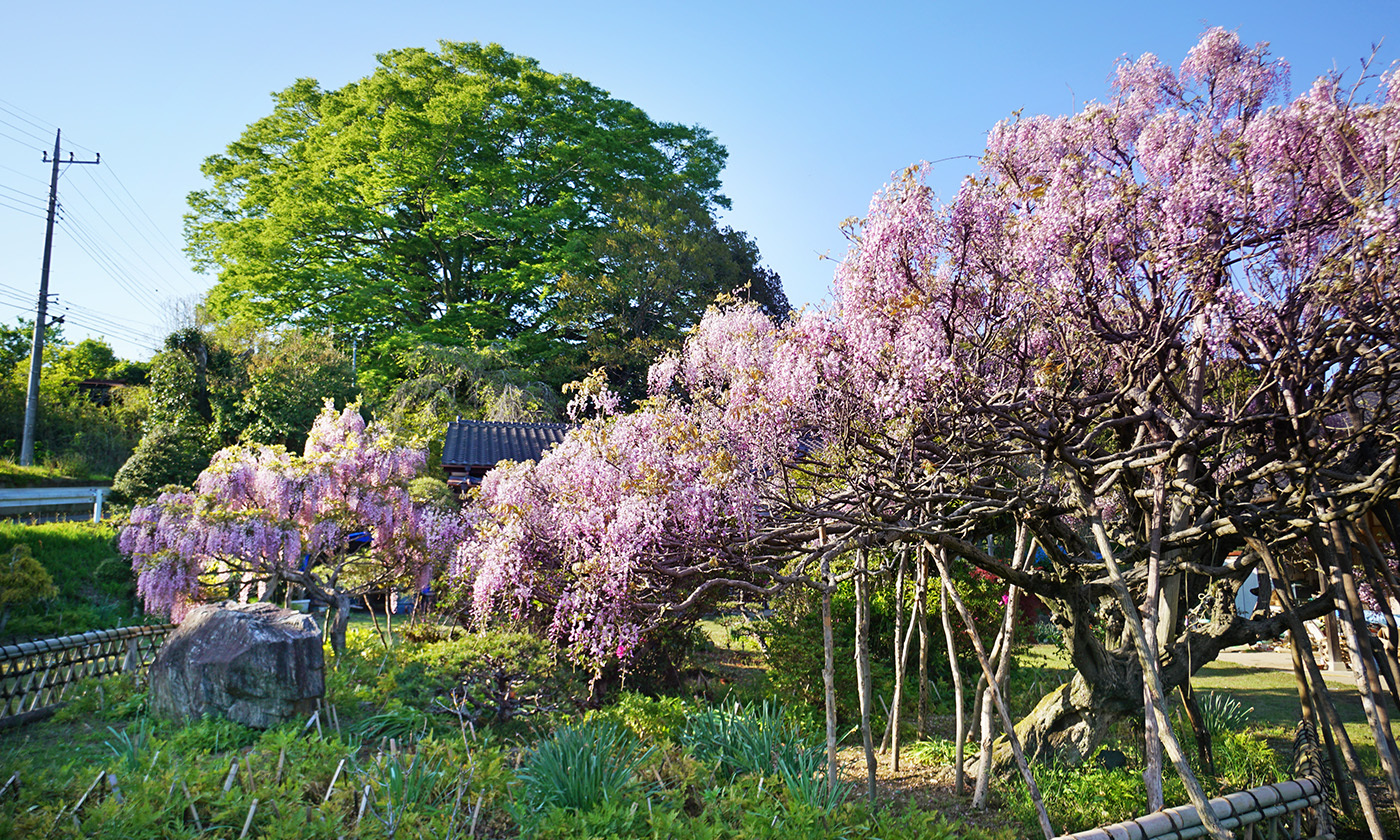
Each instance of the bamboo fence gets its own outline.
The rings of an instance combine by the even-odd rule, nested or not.
[[[176,625],[142,625],[110,630],[99,630],[56,638],[32,641],[0,647],[0,728],[20,722],[60,702],[68,686],[83,679],[127,672],[141,673],[149,665],[161,643]]]

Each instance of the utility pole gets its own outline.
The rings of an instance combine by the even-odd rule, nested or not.
[[[57,187],[60,174],[61,130],[57,130],[53,154],[46,232],[38,301],[33,335],[20,460],[20,466],[30,466],[33,462],[34,439],[48,300],[48,286],[51,263],[51,254],[57,203]],[[96,155],[94,160],[84,161],[75,160],[71,151],[67,163],[74,164],[100,164],[100,154]],[[46,154],[43,162],[50,162]]]

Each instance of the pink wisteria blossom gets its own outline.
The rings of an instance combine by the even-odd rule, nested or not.
[[[409,495],[409,482],[424,470],[426,456],[422,451],[399,446],[377,428],[367,427],[355,406],[337,413],[329,404],[312,427],[303,457],[276,446],[238,446],[219,451],[195,482],[195,492],[164,493],[152,504],[136,507],[119,538],[119,550],[132,561],[147,610],[168,613],[177,621],[205,592],[200,579],[232,573],[246,580],[277,576],[299,584],[338,608],[332,638],[343,642],[343,624],[351,595],[369,587],[409,582],[424,586],[435,570],[445,566],[468,527],[459,512],[440,510],[418,503]],[[369,549],[359,552],[349,538],[354,533],[367,533]]]

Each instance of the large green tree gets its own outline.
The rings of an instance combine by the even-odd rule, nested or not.
[[[376,352],[390,338],[445,344],[492,344],[556,383],[575,376],[600,354],[594,344],[618,333],[584,326],[574,308],[560,308],[571,284],[586,286],[637,272],[625,264],[633,256],[608,238],[643,217],[659,250],[678,256],[724,239],[713,214],[729,204],[718,188],[726,151],[704,129],[654,121],[641,110],[574,76],[554,74],[495,45],[443,42],[439,50],[405,49],[382,54],[372,75],[330,92],[306,78],[275,95],[275,109],[202,167],[210,187],[192,194],[186,224],[188,250],[202,269],[219,272],[208,302],[212,313],[272,325],[288,323],[334,333],[342,344],[354,339],[365,366],[392,366],[393,352]],[[675,306],[655,319],[671,327],[693,322],[716,290],[715,281],[737,273],[731,268],[689,271],[675,281],[696,294],[669,295]],[[636,296],[609,294],[596,297],[597,306],[631,307]],[[758,271],[752,262],[738,274]]]

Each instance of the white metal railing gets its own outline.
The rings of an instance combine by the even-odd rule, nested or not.
[[[42,508],[82,504],[92,504],[92,521],[97,522],[101,521],[103,500],[111,492],[109,487],[93,486],[86,487],[6,488],[0,488],[0,515],[7,515],[33,512]]]

